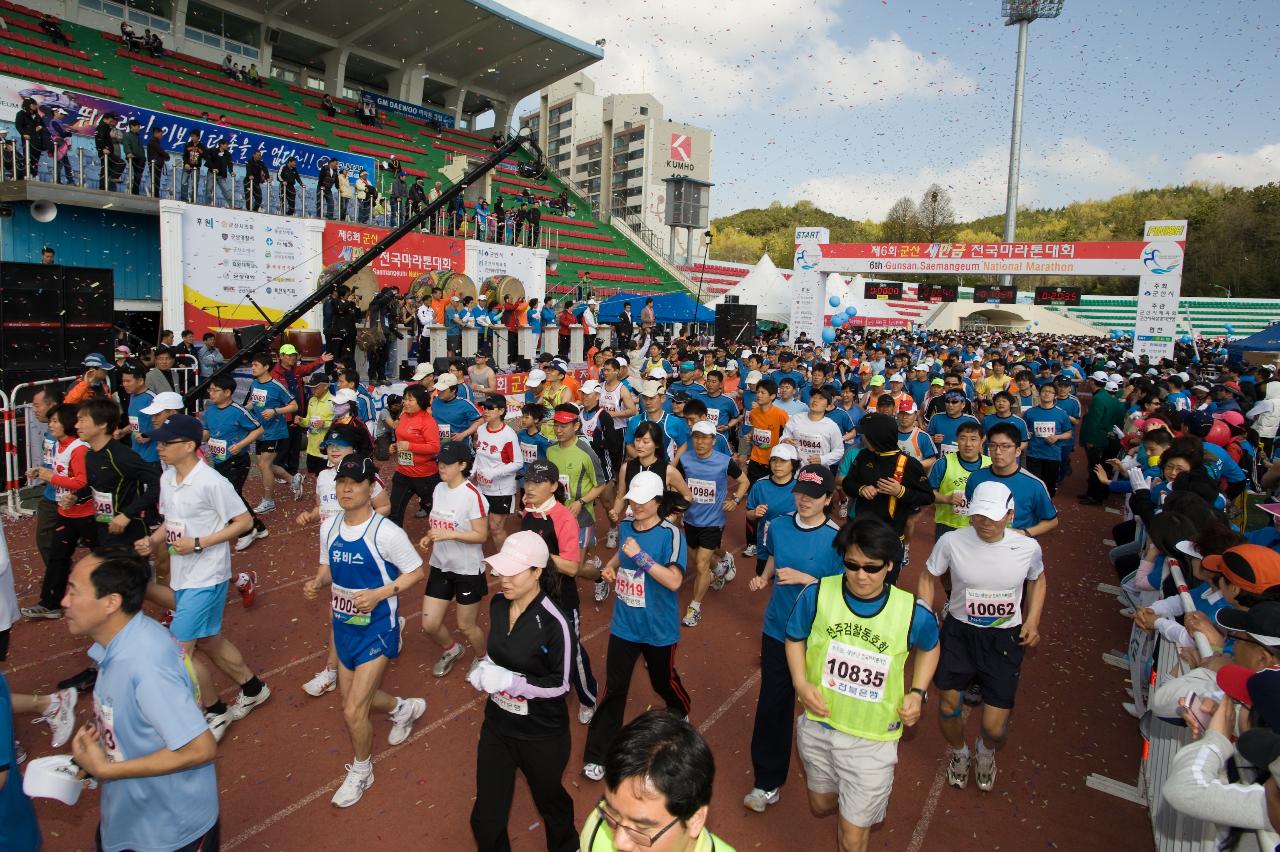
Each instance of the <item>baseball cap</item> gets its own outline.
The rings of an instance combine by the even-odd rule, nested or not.
[[[672,400],[673,404],[683,404],[689,402],[693,397],[686,391],[679,391],[672,395]]]
[[[1013,498],[1010,489],[1002,483],[993,481],[986,481],[978,485],[968,503],[968,515],[979,515],[994,521],[1003,521],[1013,506]]]
[[[1280,502],[1273,502],[1271,503],[1261,503],[1256,505],[1257,508],[1273,516],[1280,516]]]
[[[1241,733],[1236,742],[1236,751],[1258,769],[1269,769],[1280,757],[1280,735],[1268,727],[1255,727]],[[1271,775],[1275,779],[1278,770],[1272,768]]]
[[[701,420],[694,423],[690,431],[695,434],[714,435],[716,434],[715,426],[708,420]]]
[[[445,373],[437,378],[433,386],[435,391],[442,391],[447,389],[456,387],[458,383],[457,377],[451,373]]]
[[[748,386],[756,384],[761,381],[763,377],[759,370],[750,370],[744,380]]]
[[[437,464],[453,464],[463,462],[469,462],[473,460],[473,456],[470,450],[464,443],[457,441],[451,441],[443,446],[437,457]]]
[[[1105,384],[1104,389],[1109,392],[1118,392],[1120,389],[1120,383],[1113,381],[1109,381]]]
[[[308,376],[307,383],[308,387],[314,387],[322,385],[327,385],[329,381],[328,377],[322,372],[317,371]]]
[[[913,399],[909,396],[904,395],[902,399],[899,402],[897,410],[899,414],[913,414],[917,412],[917,408]]]
[[[377,475],[377,468],[374,462],[366,457],[348,456],[339,463],[335,473],[335,479],[350,479],[354,481],[373,482]]]
[[[557,466],[551,461],[544,459],[540,459],[525,465],[523,472],[524,482],[559,482],[559,471]]]
[[[495,393],[491,393],[483,396],[480,401],[480,407],[488,409],[502,410],[506,410],[507,406],[506,397],[501,394]]]
[[[1215,418],[1235,427],[1243,427],[1245,421],[1243,415],[1238,411],[1228,411],[1213,415]]]
[[[1280,647],[1280,601],[1263,601],[1247,610],[1225,608],[1217,612],[1215,618],[1218,624],[1228,630],[1246,633],[1262,645],[1269,647]]]
[[[889,382],[905,383],[905,379],[904,375],[900,373],[896,373],[889,378]]]
[[[632,477],[624,499],[637,503],[643,503],[660,498],[665,490],[662,478],[652,471],[642,471]]]
[[[336,404],[349,403],[355,402],[359,399],[356,392],[350,388],[342,388],[332,395],[331,401]]]
[[[1280,722],[1280,669],[1268,668],[1255,672],[1246,667],[1238,665],[1225,665],[1218,671],[1216,680],[1219,687],[1231,698],[1252,708],[1265,724],[1269,725]]]
[[[434,366],[429,362],[420,362],[416,367],[413,376],[413,381],[421,381],[429,375],[434,375]]]
[[[1105,371],[1099,370],[1091,374],[1090,378],[1096,382],[1104,385],[1109,379],[1108,375]]]
[[[806,465],[797,473],[794,491],[805,496],[816,497],[827,496],[834,492],[836,483],[833,475],[828,467],[824,465]]]
[[[111,366],[110,362],[100,353],[94,352],[86,356],[82,362],[82,366],[90,368],[107,368]]]
[[[158,444],[176,440],[189,440],[199,444],[203,435],[203,424],[197,419],[188,415],[173,415],[161,427],[152,432],[151,437],[153,441]]]
[[[655,397],[663,395],[663,389],[661,384],[654,380],[647,380],[641,383],[640,394],[643,397]]]
[[[883,386],[885,383],[885,379],[883,375],[875,375],[870,379],[869,384],[870,386],[875,387]]]
[[[181,410],[184,408],[183,398],[178,393],[170,391],[171,392],[163,392],[156,395],[150,405],[140,410],[140,413],[148,415],[154,415],[164,411]]]
[[[367,428],[363,424],[351,423],[338,423],[330,426],[320,442],[320,448],[324,449],[331,444],[356,448],[364,447],[367,449],[370,445]]]
[[[1191,391],[1197,391],[1203,394],[1209,393],[1209,387],[1202,383],[1198,383],[1191,386]]]
[[[286,343],[279,348],[278,353],[280,355],[297,355],[298,351],[294,345]]]
[[[1280,554],[1270,548],[1254,544],[1241,544],[1227,549],[1224,553],[1206,556],[1202,562],[1205,569],[1223,575],[1229,582],[1243,590],[1255,594],[1261,594],[1269,588],[1280,584]]]
[[[935,377],[930,382],[931,386],[936,386],[940,387],[945,385],[944,380],[940,377]]]
[[[791,444],[778,444],[773,447],[770,452],[770,458],[777,458],[788,459],[792,461],[799,461],[799,453],[796,447]]]
[[[499,577],[516,575],[533,568],[545,568],[549,560],[549,549],[544,539],[536,532],[529,530],[522,530],[508,536],[499,552],[484,559],[491,569],[491,575]]]
[[[589,394],[598,393],[601,389],[601,384],[596,380],[588,380],[583,383],[580,389],[580,393],[585,394]]]
[[[580,415],[580,411],[577,406],[570,403],[567,403],[556,406],[553,417],[553,421],[557,423],[576,423]]]
[[[660,366],[653,369],[646,374],[648,376],[660,379],[664,379],[668,377],[668,373]]]
[[[120,345],[115,348],[115,352],[128,356],[132,354],[130,347],[124,345]]]
[[[682,372],[694,371],[697,368],[693,361],[684,361],[679,364],[679,370]]]
[[[545,382],[546,378],[545,371],[538,369],[533,369],[528,374],[526,378],[525,384],[527,388],[536,388]]]
[[[557,370],[563,374],[568,374],[568,365],[562,359],[554,359],[547,364],[546,369],[553,369]]]
[[[919,363],[913,366],[913,370],[918,371],[923,371],[928,372],[929,366],[923,363]]]

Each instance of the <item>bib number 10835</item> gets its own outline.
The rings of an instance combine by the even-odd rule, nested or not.
[[[823,684],[828,688],[842,695],[874,703],[881,701],[891,662],[890,656],[832,640],[829,644],[823,671]]]

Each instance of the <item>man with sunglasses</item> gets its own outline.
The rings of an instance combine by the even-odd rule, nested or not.
[[[821,817],[839,812],[838,841],[843,852],[860,852],[868,848],[870,829],[885,818],[903,726],[918,723],[939,658],[938,627],[934,614],[910,593],[893,586],[903,549],[896,530],[874,517],[859,517],[842,528],[832,545],[845,563],[842,575],[826,577],[806,587],[797,599],[786,625],[786,657],[793,684],[805,711],[797,723],[797,750],[805,767],[811,812]],[[909,685],[904,671],[911,652],[915,652]]]
[[[972,473],[966,485],[966,498],[972,500],[975,489],[984,482],[995,481],[1003,483],[1014,495],[1015,512],[1012,521],[1012,531],[1035,538],[1058,527],[1058,513],[1045,483],[1018,463],[1018,450],[1021,440],[1021,433],[1012,423],[1000,422],[987,431],[987,450],[991,460],[990,466]]]
[[[734,852],[733,848],[706,828],[715,772],[714,757],[704,738],[689,723],[665,711],[653,710],[639,716],[619,732],[609,749],[604,764],[605,795],[584,823],[580,836],[580,852],[613,852],[640,848],[668,852]]]

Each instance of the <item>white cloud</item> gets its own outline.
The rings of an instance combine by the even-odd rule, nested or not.
[[[787,200],[809,199],[822,209],[857,219],[881,219],[896,200],[904,195],[916,200],[930,184],[937,182],[949,191],[957,217],[963,220],[1000,213],[1004,210],[1007,184],[1008,148],[992,146],[966,162],[938,168],[925,167],[912,172],[895,171],[851,173],[810,178],[788,190]],[[1022,149],[1019,206],[1062,205],[1089,197],[1104,198],[1149,183],[1132,168],[1086,140],[1068,137],[1046,150]]]
[[[1206,181],[1250,188],[1280,179],[1280,144],[1267,144],[1250,153],[1236,154],[1223,151],[1198,153],[1189,159],[1184,169],[1184,177],[1189,181]]]

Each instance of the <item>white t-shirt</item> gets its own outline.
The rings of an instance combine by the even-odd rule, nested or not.
[[[821,457],[821,464],[832,466],[838,465],[843,457],[845,451],[842,434],[838,425],[833,420],[825,417],[818,421],[812,421],[807,412],[792,414],[784,428],[781,437],[793,439],[800,454],[802,466],[809,464],[809,456],[816,455]]]
[[[171,468],[162,473],[158,507],[164,518],[166,537],[208,537],[220,531],[235,517],[248,512],[246,505],[231,483],[202,461],[197,461],[181,483],[177,482],[177,468]],[[230,541],[204,548],[203,552],[186,555],[172,554],[170,558],[170,586],[175,590],[207,587],[231,580],[231,552]]]
[[[385,561],[395,565],[402,575],[418,569],[423,563],[421,555],[403,529],[386,519],[376,523],[363,522],[354,526],[344,523],[342,513],[323,521],[320,539],[320,562],[324,565],[329,565],[327,542],[333,541],[333,524],[342,524],[338,534],[346,541],[356,541],[363,534],[371,551]],[[371,588],[390,581],[384,572],[382,578],[371,576]],[[381,570],[381,566],[371,566],[371,570]]]
[[[317,476],[316,491],[322,523],[322,527],[334,516],[343,511],[337,501],[336,494],[336,468],[330,467],[321,471]],[[371,494],[371,498],[376,498],[384,491],[380,479],[376,479]]]
[[[436,325],[436,319],[434,309],[428,304],[425,303],[418,306],[416,314],[419,323],[423,328],[425,334],[428,326]]]
[[[433,494],[433,504],[429,519],[429,527],[469,532],[473,520],[488,515],[488,502],[475,485],[467,480],[454,489],[442,482],[436,485]],[[461,575],[477,575],[483,572],[483,545],[449,540],[434,542],[429,560],[430,566]]]
[[[1043,574],[1042,549],[1035,539],[1007,530],[1002,540],[992,543],[983,542],[971,526],[942,535],[926,562],[927,571],[938,578],[950,570],[953,588],[946,609],[953,618],[976,627],[1012,628],[1022,625],[1021,605],[1024,581],[1035,580]]]
[[[524,466],[523,455],[516,432],[507,424],[494,433],[486,425],[479,428],[473,435],[475,461],[471,478],[485,496],[513,496],[516,492],[516,476]]]

